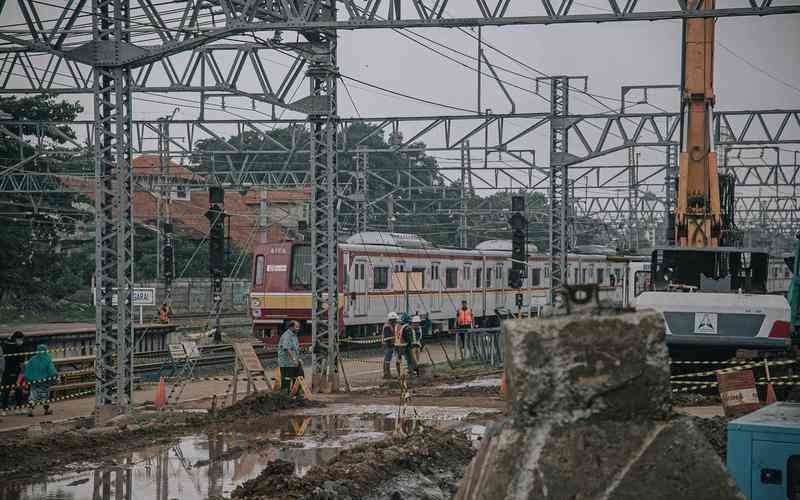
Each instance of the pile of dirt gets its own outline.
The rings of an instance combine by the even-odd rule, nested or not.
[[[292,398],[282,392],[280,393],[258,393],[252,394],[232,405],[221,409],[215,413],[214,418],[226,420],[231,419],[268,416],[278,411],[319,406],[318,402],[310,401],[303,399]]]
[[[246,482],[233,491],[233,498],[251,500],[266,498],[275,499],[357,499],[369,497],[382,483],[385,490],[387,481],[404,474],[412,474],[424,477],[449,477],[451,492],[463,472],[464,468],[475,452],[470,440],[462,432],[426,429],[419,433],[362,445],[342,452],[333,463],[313,467],[302,479],[294,476],[292,463],[278,461],[273,462],[256,478]],[[389,498],[397,496],[392,492],[386,491]]]
[[[689,407],[694,406],[717,406],[721,404],[720,395],[716,392],[712,394],[692,393],[671,393],[671,402],[673,406]]]
[[[467,386],[465,387],[443,389],[437,393],[437,396],[442,397],[478,397],[482,396],[491,397],[499,397],[500,393],[500,386]]]
[[[257,393],[213,414],[162,413],[156,412],[116,418],[109,427],[47,432],[31,437],[28,433],[4,434],[0,440],[0,479],[29,478],[40,474],[56,472],[66,465],[76,462],[106,460],[127,449],[166,443],[179,436],[201,429],[230,431],[239,428],[252,428],[252,422],[278,411],[320,405],[320,403],[292,399],[283,394]]]
[[[727,426],[730,419],[722,416],[707,418],[695,417],[693,418],[696,425],[701,431],[724,463],[726,460],[727,438]]]

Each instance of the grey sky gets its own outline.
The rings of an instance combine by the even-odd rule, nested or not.
[[[483,28],[484,39],[504,52],[545,73],[589,75],[589,92],[618,99],[620,85],[633,84],[680,83],[681,21],[659,21],[569,25]],[[368,82],[427,99],[469,109],[476,108],[476,73],[457,65],[389,30],[341,31],[338,55],[341,72]],[[734,53],[792,86],[800,88],[800,14],[764,17],[725,18],[717,22],[717,40]],[[718,46],[716,53],[716,88],[718,109],[800,108],[800,91],[778,82]],[[459,114],[454,111],[391,96],[348,81],[347,86],[362,116]],[[197,96],[171,94],[171,98],[138,95],[135,104],[135,117],[154,118],[170,113],[175,106],[181,106],[178,118],[196,118]],[[417,32],[448,46],[475,56],[476,41],[455,29],[425,29]],[[534,88],[532,78],[538,75],[487,48],[486,53],[492,63],[521,73],[529,78],[500,73],[501,78],[530,90]],[[491,78],[483,78],[483,107],[506,113],[510,106]],[[511,89],[518,111],[547,111],[549,104],[528,92]],[[575,92],[571,101],[573,112],[604,112],[609,110]],[[543,128],[526,146],[537,149],[537,162],[546,166],[547,129]],[[651,102],[671,110],[677,108],[677,95],[673,90],[652,95]],[[340,83],[339,103],[341,116],[357,115],[343,87]],[[1,23],[21,22],[17,12],[8,4]],[[656,150],[643,150],[643,161],[662,161],[663,153]],[[272,67],[280,73],[286,70],[279,64],[287,59],[277,53]],[[208,117],[236,118],[227,112],[209,111]],[[626,155],[619,153],[603,160],[625,163]],[[473,62],[437,46],[440,51],[474,66]],[[235,110],[238,115],[263,118],[264,114]],[[654,107],[639,105],[631,109],[640,112],[654,111]],[[90,96],[80,98],[87,108],[86,118],[90,117]],[[232,106],[249,107],[249,102],[228,101]],[[296,97],[304,96],[308,85],[303,83]],[[617,109],[619,102],[603,99],[604,103]],[[258,106],[266,114],[268,106]],[[285,117],[300,117],[290,112]]]

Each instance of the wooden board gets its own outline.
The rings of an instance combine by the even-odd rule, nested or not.
[[[171,359],[175,361],[180,360],[185,360],[187,357],[187,355],[183,344],[179,343],[175,344],[168,344],[168,348]]]
[[[263,368],[259,359],[254,349],[253,344],[247,343],[232,343],[237,357],[240,361],[244,369],[249,372],[263,372]]]
[[[731,373],[717,374],[720,396],[725,414],[730,417],[752,412],[761,406],[756,389],[755,380],[752,370],[748,370]]]
[[[202,356],[198,346],[196,342],[192,340],[187,341],[182,341],[181,343],[188,358],[193,359],[199,358]]]

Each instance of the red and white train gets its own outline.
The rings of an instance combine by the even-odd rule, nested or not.
[[[434,247],[415,235],[378,232],[367,232],[354,235],[338,246],[338,271],[340,275],[340,331],[347,336],[373,335],[391,311],[424,314],[441,329],[450,328],[462,299],[468,302],[479,324],[490,324],[495,318],[495,308],[506,308],[516,311],[515,295],[522,292],[524,311],[529,312],[545,304],[550,278],[549,258],[531,249],[528,261],[528,275],[521,290],[508,288],[508,273],[511,266],[511,248],[508,240],[485,241],[471,250]],[[261,244],[254,250],[250,303],[254,335],[274,343],[287,320],[308,321],[311,315],[311,248],[309,243],[295,240]],[[585,252],[568,254],[567,281],[571,284],[598,284],[604,297],[627,307],[633,304],[635,297],[650,286],[650,258],[645,256],[620,256],[609,252],[603,247],[586,247]],[[307,326],[303,334],[310,334]]]

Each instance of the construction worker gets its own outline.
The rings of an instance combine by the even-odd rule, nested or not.
[[[474,315],[466,300],[462,300],[461,307],[457,312],[456,320],[457,338],[457,344],[462,359],[464,359],[465,330],[474,328]]]
[[[159,322],[164,324],[169,323],[169,320],[172,313],[172,309],[165,301],[161,306],[158,313],[159,317]]]
[[[26,357],[23,353],[27,353],[32,349],[29,343],[25,342],[25,334],[21,331],[15,331],[10,340],[6,341],[3,349],[5,362],[5,368],[0,379],[0,409],[8,409],[10,396],[13,392],[15,405],[19,406],[25,403],[24,393],[21,385],[17,384],[21,371],[25,365]]]
[[[398,322],[395,327],[394,343],[396,354],[396,366],[399,378],[401,374],[401,358],[405,356],[407,369],[409,374],[417,374],[417,368],[412,357],[411,350],[412,332],[410,324]]]
[[[398,314],[392,311],[388,313],[386,323],[383,325],[381,335],[381,342],[384,354],[383,365],[383,378],[387,379],[391,378],[390,370],[390,366],[394,350],[394,344],[395,332],[398,320]]]
[[[291,389],[297,377],[304,376],[301,357],[300,359],[299,341],[297,335],[300,330],[300,324],[296,321],[292,321],[287,329],[281,336],[278,345],[278,361],[281,377],[281,388],[286,390],[287,394],[291,395]]]
[[[30,385],[29,411],[28,414],[31,417],[35,416],[33,410],[38,404],[42,404],[44,409],[44,415],[52,415],[49,403],[49,390],[50,386],[58,376],[58,373],[47,350],[46,345],[40,343],[37,347],[36,353],[26,364],[23,373],[25,383]]]
[[[409,328],[410,334],[410,351],[411,357],[414,363],[416,374],[419,375],[419,365],[420,353],[422,346],[423,330],[421,324],[421,320],[420,315],[416,314],[411,317],[411,324]]]

